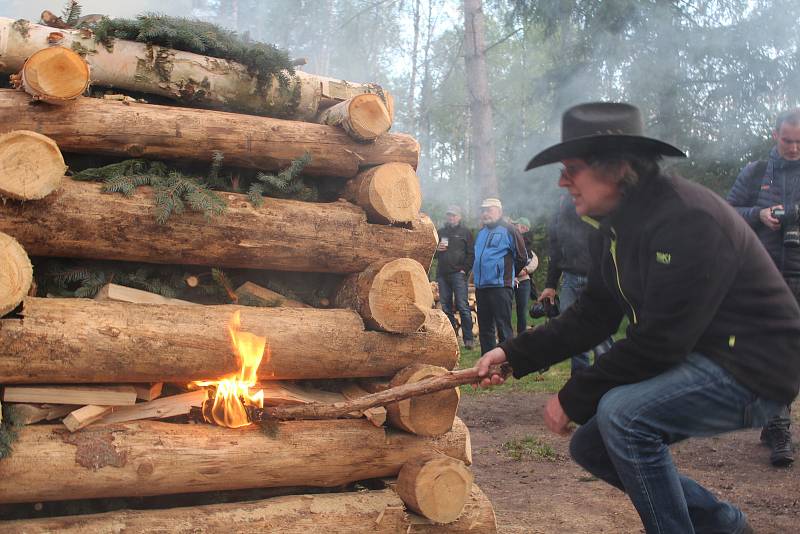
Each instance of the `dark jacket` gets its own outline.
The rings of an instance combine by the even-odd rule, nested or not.
[[[460,223],[455,226],[446,225],[438,230],[440,241],[442,237],[447,237],[449,241],[446,251],[437,251],[436,256],[438,260],[437,275],[445,275],[463,271],[468,275],[472,267],[474,259],[474,239],[471,231]]]
[[[573,375],[558,395],[569,418],[582,424],[594,415],[601,396],[616,386],[643,381],[660,374],[685,360],[690,351],[700,352],[731,373],[738,381],[759,395],[788,405],[797,394],[800,381],[800,308],[757,237],[732,207],[706,188],[681,178],[645,177],[640,185],[630,190],[616,211],[599,223],[599,230],[590,236],[591,265],[587,287],[578,300],[559,317],[502,344],[517,378],[594,347],[616,330],[624,314],[631,320],[625,337],[591,367]]]
[[[484,227],[478,232],[475,243],[475,256],[473,268],[474,284],[476,288],[507,287],[512,287],[514,277],[527,263],[527,254],[522,236],[516,228],[502,221]]]
[[[569,197],[565,195],[560,198],[558,208],[552,218],[548,228],[549,256],[548,271],[546,279],[546,287],[557,289],[562,272],[568,272],[585,276],[589,271],[590,260],[588,248],[589,234],[593,229],[579,218]]]
[[[744,167],[737,178],[728,195],[727,199],[753,228],[780,271],[787,275],[800,276],[800,248],[787,248],[782,245],[782,231],[772,231],[760,221],[759,213],[761,209],[781,204],[787,207],[800,201],[800,161],[788,161],[780,157],[776,148],[773,147],[763,173],[759,171],[759,162],[753,162]],[[763,162],[760,167],[764,168]]]

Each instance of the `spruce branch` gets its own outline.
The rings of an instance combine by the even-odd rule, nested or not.
[[[69,27],[74,27],[81,16],[82,8],[76,0],[68,0],[62,10],[61,20]]]

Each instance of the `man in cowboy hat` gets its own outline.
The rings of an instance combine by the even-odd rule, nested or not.
[[[575,461],[600,479],[628,493],[648,533],[752,532],[742,512],[678,472],[667,446],[691,436],[706,436],[764,424],[769,416],[794,399],[800,386],[800,308],[762,245],[742,217],[722,199],[705,188],[681,178],[662,175],[658,163],[662,156],[684,156],[676,147],[644,136],[640,110],[625,103],[593,103],[573,107],[563,114],[562,142],[539,153],[528,165],[528,169],[560,161],[563,165],[559,183],[572,197],[578,214],[597,227],[589,242],[591,260],[587,287],[574,305],[546,325],[528,331],[485,354],[476,365],[485,386],[502,383],[502,376],[488,373],[488,365],[509,361],[517,378],[595,346],[617,329],[624,314],[631,321],[626,335],[592,366],[573,375],[557,395],[548,400],[544,413],[545,424],[555,433],[568,434],[571,421],[581,424],[571,439],[570,452]]]

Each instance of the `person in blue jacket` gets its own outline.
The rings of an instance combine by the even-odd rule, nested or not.
[[[476,298],[481,354],[485,353],[497,346],[497,335],[501,342],[511,339],[513,335],[511,317],[514,278],[527,264],[527,254],[522,236],[514,226],[503,221],[502,202],[496,198],[487,198],[481,204],[481,222],[483,226],[475,239],[475,257],[473,267],[474,284],[476,289]]]

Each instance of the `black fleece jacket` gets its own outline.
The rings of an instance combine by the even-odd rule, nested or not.
[[[697,351],[713,360],[756,394],[783,403],[791,403],[800,385],[800,309],[775,265],[747,223],[725,201],[706,188],[678,177],[645,177],[640,185],[628,191],[616,211],[604,218],[590,238],[591,265],[587,287],[575,304],[553,321],[501,344],[517,378],[594,347],[617,329],[624,313],[631,320],[625,337],[591,367],[572,376],[559,393],[561,405],[572,421],[584,423],[594,415],[601,396],[616,386],[639,382],[660,374],[685,360],[690,352]]]

